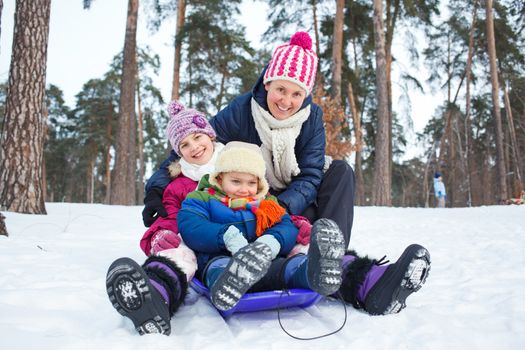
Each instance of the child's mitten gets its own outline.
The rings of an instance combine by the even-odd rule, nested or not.
[[[257,238],[256,242],[260,242],[265,244],[269,246],[271,250],[272,256],[271,255],[272,260],[275,259],[279,252],[281,248],[280,244],[274,236],[268,234],[264,235],[263,235],[258,238]]]
[[[232,255],[236,253],[239,249],[249,244],[246,239],[239,230],[239,229],[232,225],[224,232],[223,238],[226,249],[231,252]]]
[[[301,244],[304,245],[308,245],[310,242],[310,237],[311,233],[312,225],[308,220],[307,218],[302,216],[296,215],[291,215],[291,219],[294,224],[298,229],[298,236],[297,234],[296,242]]]
[[[151,254],[156,254],[161,251],[169,249],[177,248],[180,244],[181,238],[179,234],[167,229],[163,229],[156,232],[153,236],[151,242]]]

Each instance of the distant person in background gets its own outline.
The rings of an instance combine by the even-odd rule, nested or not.
[[[446,193],[445,186],[443,182],[442,175],[440,172],[435,172],[434,177],[434,189],[435,195],[437,202],[436,207],[439,208],[443,208],[445,207],[446,197]]]

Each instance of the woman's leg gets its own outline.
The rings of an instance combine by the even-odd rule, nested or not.
[[[327,218],[336,222],[343,234],[347,248],[350,241],[353,221],[354,207],[355,181],[355,175],[353,170],[347,162],[340,160],[334,160],[324,175],[318,191],[316,202],[307,208],[302,215],[306,217],[312,222],[320,218]]]

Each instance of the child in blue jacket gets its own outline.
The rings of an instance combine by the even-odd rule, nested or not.
[[[433,181],[434,189],[436,200],[436,207],[439,208],[443,208],[445,207],[446,197],[446,193],[445,186],[443,182],[442,175],[440,172],[435,172]]]
[[[219,310],[228,310],[234,307],[249,289],[260,291],[278,289],[283,287],[311,289],[323,295],[329,295],[336,292],[341,285],[342,259],[346,248],[343,235],[335,223],[327,219],[321,219],[314,224],[308,254],[286,258],[296,241],[298,231],[284,208],[280,206],[276,198],[268,194],[269,186],[265,178],[265,162],[260,148],[253,144],[241,142],[229,142],[219,154],[214,172],[202,178],[196,191],[190,193],[183,202],[177,218],[180,232],[185,242],[197,254],[198,272],[204,284],[210,289],[212,302]]]

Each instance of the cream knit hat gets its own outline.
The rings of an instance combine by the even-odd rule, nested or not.
[[[255,196],[256,199],[260,199],[267,195],[269,188],[268,182],[265,178],[265,163],[260,149],[257,145],[238,141],[233,141],[228,143],[219,154],[215,166],[215,170],[209,177],[209,183],[220,188],[220,185],[217,180],[220,173],[233,172],[242,172],[252,174],[258,177],[258,190]]]

